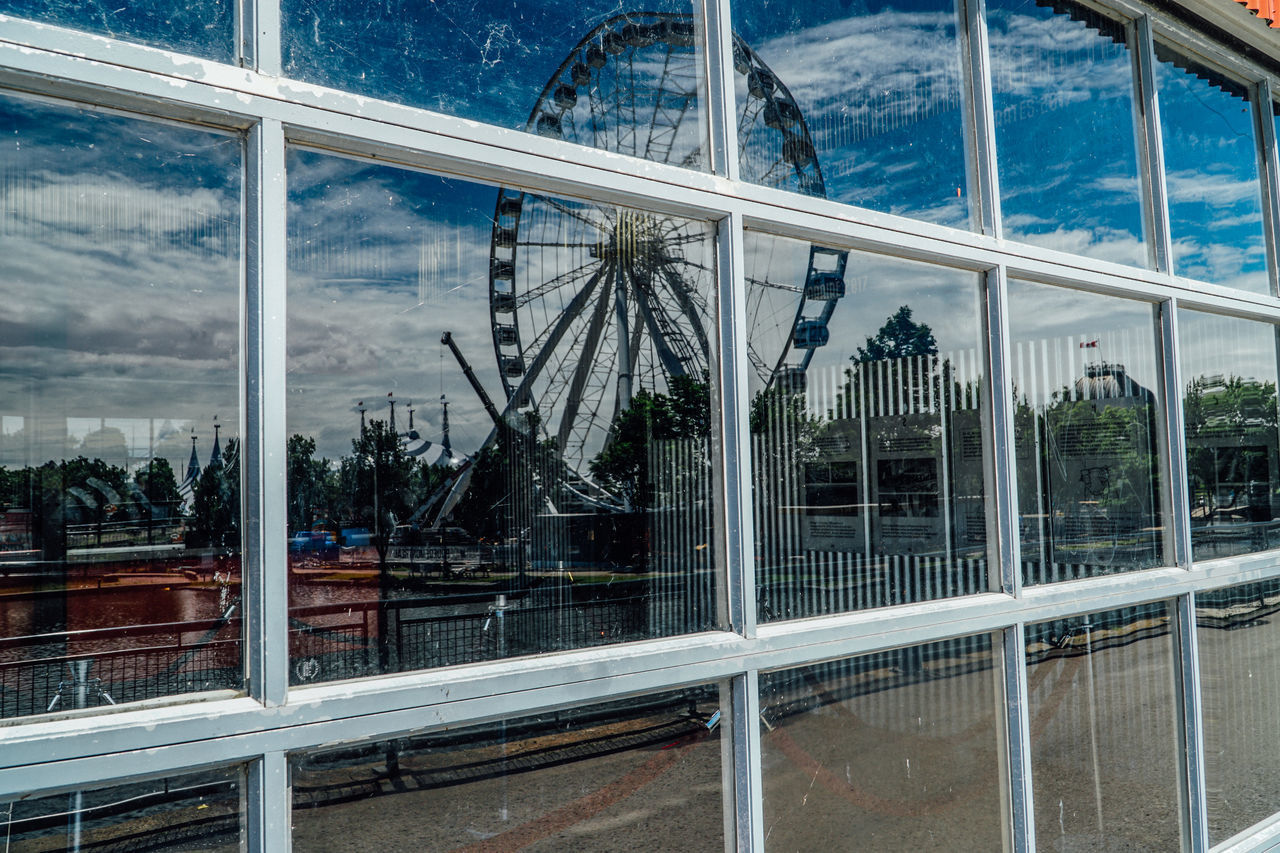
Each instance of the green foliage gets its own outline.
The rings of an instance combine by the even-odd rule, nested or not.
[[[912,321],[912,309],[904,304],[885,321],[874,337],[866,337],[866,347],[858,347],[856,353],[849,358],[856,363],[890,360],[922,355],[936,355],[938,351],[937,344],[929,326]]]
[[[222,465],[206,465],[195,487],[191,520],[188,526],[186,540],[188,547],[206,547],[218,549],[238,549],[240,544],[240,487],[239,478],[234,471],[229,474]]]
[[[630,408],[618,416],[606,447],[589,464],[590,470],[601,484],[621,494],[631,507],[641,510],[653,506],[654,496],[649,470],[649,456],[652,443],[660,440],[704,438],[710,435],[710,387],[706,374],[700,380],[685,376],[674,377],[670,382],[668,395],[641,389],[633,397]]]

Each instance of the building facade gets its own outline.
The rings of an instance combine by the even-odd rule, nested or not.
[[[1125,0],[717,0],[656,5],[278,0],[66,4],[0,0],[0,563],[0,813],[11,850],[794,850],[1266,850],[1280,845],[1280,638],[1272,618],[1280,607],[1280,155],[1276,145],[1280,50],[1273,5]]]

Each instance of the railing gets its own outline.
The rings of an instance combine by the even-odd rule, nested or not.
[[[63,632],[0,639],[0,719],[50,711],[102,706],[199,691],[240,687],[243,681],[239,619],[224,619]]]

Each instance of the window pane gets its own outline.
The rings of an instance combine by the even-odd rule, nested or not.
[[[1249,91],[1242,85],[1157,43],[1156,79],[1158,91],[1175,273],[1257,292],[1268,292],[1258,159]]]
[[[660,0],[642,7],[650,11],[620,14],[617,3],[509,2],[390,0],[371,6],[362,0],[282,0],[282,54],[286,74],[302,80],[621,153],[692,168],[708,168],[703,90],[702,29],[688,0]]]
[[[1280,778],[1280,752],[1277,748],[1275,710],[1280,704],[1280,672],[1276,655],[1277,631],[1276,612],[1280,607],[1280,581],[1273,580],[1197,594],[1196,601],[1202,693],[1209,830],[1211,844],[1219,843],[1280,810],[1277,783]]]
[[[296,682],[413,669],[706,630],[715,625],[710,377],[715,277],[708,224],[607,205],[572,202],[295,150],[290,155],[289,402],[289,527]]]
[[[930,849],[999,850],[1002,846],[1002,789],[998,686],[989,636],[977,636],[767,674],[760,676],[765,849],[789,851],[830,848],[834,839],[856,839],[856,844],[836,843],[836,849],[915,851]]]
[[[205,853],[238,853],[242,848],[244,818],[242,770],[236,768],[210,771],[43,796],[28,796],[0,803],[0,822],[6,841],[5,853],[44,853],[50,851],[128,850],[133,851],[201,851]]]
[[[168,0],[129,0],[123,3],[112,0],[0,0],[0,13],[86,31],[110,37],[173,50],[223,62],[233,62],[235,58],[235,0],[185,0],[181,4]]]
[[[1179,795],[1180,752],[1173,675],[1173,654],[1167,605],[1158,603],[1029,626],[1026,631],[1032,771],[1037,851],[1166,851],[1179,849],[1180,828]]]
[[[762,620],[786,619],[973,593],[987,589],[981,391],[983,364],[978,311],[979,275],[748,232],[746,236],[752,444],[759,613]]]
[[[964,126],[962,52],[957,32],[958,13],[952,0],[891,0],[871,6],[834,0],[782,5],[766,0],[745,0],[733,4],[733,22],[741,40],[734,45],[743,179],[861,206],[962,228],[970,226]],[[765,129],[782,128],[782,137]]]
[[[0,352],[0,717],[91,707],[242,684],[239,591],[239,282],[242,148],[235,136],[4,96],[0,110],[10,141],[0,151],[0,289],[6,309]]]
[[[1012,280],[1008,287],[1017,464],[1018,509],[1024,582],[1029,585],[1159,566],[1165,555],[1159,455],[1160,405],[1153,307],[1143,303]]]
[[[1051,6],[1027,0],[993,0],[987,4],[1003,224],[1008,236],[1046,247],[1134,265],[1147,264],[1135,138],[1133,66],[1125,27],[1069,0],[1057,0]]]
[[[464,849],[542,853],[571,850],[629,853],[636,850],[713,851],[724,848],[719,698],[713,686],[651,696],[296,756],[292,759],[293,827],[294,850],[307,853],[350,850],[351,834],[374,832],[376,848],[387,853]]]
[[[1276,329],[1268,324],[1187,311],[1179,313],[1179,327],[1185,432],[1194,559],[1204,559],[1267,550],[1280,544],[1280,460],[1277,453],[1276,353]]]

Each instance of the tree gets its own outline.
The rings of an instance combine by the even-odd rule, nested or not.
[[[239,478],[220,465],[208,465],[202,472],[194,490],[192,517],[187,533],[187,547],[209,547],[217,549],[237,549],[240,542],[240,499]]]
[[[929,326],[912,321],[912,309],[904,304],[889,317],[874,336],[866,338],[866,347],[858,347],[856,354],[850,357],[856,363],[890,360],[923,355],[936,355],[938,351],[936,341]]]
[[[287,439],[287,480],[289,496],[288,513],[288,527],[290,531],[309,530],[316,519],[333,515],[334,497],[337,491],[336,477],[328,459],[314,459],[315,439],[295,433]]]
[[[634,509],[645,509],[653,507],[655,497],[649,469],[649,455],[653,442],[674,439],[702,439],[709,436],[711,411],[709,383],[705,374],[701,380],[686,376],[672,377],[667,395],[642,389],[634,395],[629,409],[619,415],[605,447],[589,464],[590,469],[603,485],[617,490]]]
[[[387,573],[386,557],[397,522],[410,514],[414,503],[410,488],[414,460],[407,456],[399,438],[386,421],[375,419],[369,422],[358,438],[352,440],[353,454],[351,472],[354,476],[353,504],[358,517],[369,525],[371,542],[377,551],[380,573]]]

